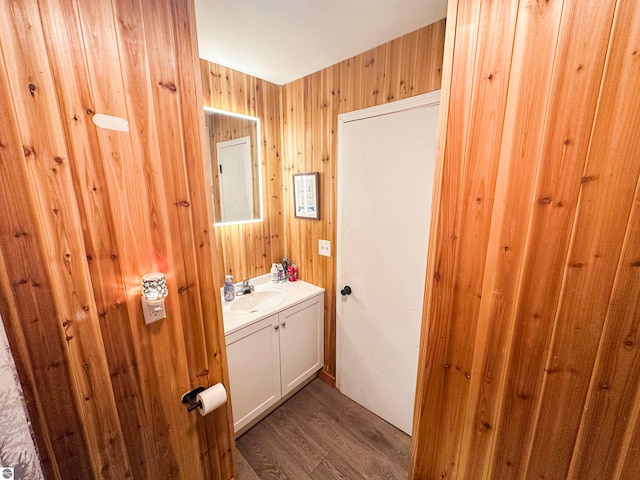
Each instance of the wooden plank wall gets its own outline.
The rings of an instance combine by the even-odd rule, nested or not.
[[[227,382],[219,298],[213,276],[221,277],[222,263],[214,252],[204,164],[204,129],[193,3],[153,0],[1,0],[0,13],[0,309],[20,375],[47,479],[176,478],[228,480],[233,474],[231,411],[227,406],[204,418],[186,411],[179,401],[182,393],[198,385]],[[168,319],[145,326],[140,303],[141,276],[152,271],[165,271],[170,294],[166,302]],[[128,118],[129,133],[97,129],[91,120],[95,112]]]
[[[326,239],[332,242],[335,251],[337,124],[338,114],[382,104],[435,90],[440,88],[445,26],[445,20],[433,24],[327,68],[283,86],[283,100],[284,204],[287,238],[287,252],[291,260],[299,266],[300,278],[325,288],[325,366],[323,371],[328,381],[335,381],[335,294],[335,257],[318,256],[318,239]],[[320,221],[296,219],[293,212],[292,175],[299,172],[320,172]]]
[[[433,240],[429,259],[410,478],[420,479],[640,479],[640,419],[640,354],[638,332],[640,320],[640,96],[640,11],[635,0],[551,0],[544,2],[449,2],[443,83],[443,106],[438,157],[442,174],[432,227]]]
[[[282,140],[280,106],[281,98],[281,87],[261,79],[200,59],[200,69],[204,93],[204,106],[260,118],[262,147],[263,211],[264,222],[215,227],[218,246],[224,260],[224,272],[218,281],[224,282],[224,274],[233,274],[235,282],[269,273],[272,263],[281,260],[285,254],[285,243],[282,189],[282,162],[281,149]]]

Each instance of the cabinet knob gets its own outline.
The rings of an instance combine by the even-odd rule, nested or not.
[[[279,329],[279,325],[276,324],[274,327],[275,330],[278,330]]]
[[[344,287],[340,292],[342,296],[350,295],[352,293],[352,289],[348,285]]]
[[[283,327],[287,326],[286,325],[286,322],[282,322],[281,325]]]

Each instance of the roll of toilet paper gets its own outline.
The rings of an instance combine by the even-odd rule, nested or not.
[[[196,397],[196,401],[200,401],[201,405],[198,409],[202,416],[206,415],[226,403],[227,399],[227,393],[223,384],[218,383],[199,393]]]

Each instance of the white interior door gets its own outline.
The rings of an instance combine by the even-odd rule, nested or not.
[[[222,221],[227,222],[240,221],[254,218],[253,205],[251,154],[250,136],[217,143],[217,150],[219,174],[220,201]]]
[[[437,130],[439,91],[405,100],[339,116],[337,279],[337,385],[341,392],[406,433],[411,434],[417,372],[418,355],[428,243]],[[343,297],[339,290],[348,285],[353,292]]]

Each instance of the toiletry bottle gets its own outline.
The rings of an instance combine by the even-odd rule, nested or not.
[[[285,278],[288,277],[288,271],[289,261],[288,257],[284,257],[282,260],[282,264],[285,274]]]
[[[273,263],[271,269],[270,273],[271,283],[278,283],[279,279],[278,274],[278,269],[275,263]]]
[[[235,296],[235,288],[233,284],[232,277],[232,275],[226,275],[225,280],[226,278],[225,283],[223,291],[224,291],[224,300],[226,301],[230,301],[234,300]]]
[[[288,268],[289,272],[288,278],[290,282],[294,282],[297,281],[298,277],[298,272],[297,267],[296,265],[292,263]]]
[[[282,264],[278,263],[276,265],[278,272],[278,281],[282,283],[282,282],[286,282],[286,274]]]

